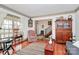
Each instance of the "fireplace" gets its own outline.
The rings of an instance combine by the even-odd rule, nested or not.
[[[44,30],[41,30],[40,34],[43,35],[44,35]]]

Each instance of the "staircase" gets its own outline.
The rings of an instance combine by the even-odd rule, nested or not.
[[[43,35],[38,35],[37,38],[39,40],[47,39],[48,40],[50,35],[52,34],[52,26],[50,26],[45,29],[45,34]]]
[[[49,27],[45,29],[45,37],[49,37],[52,33],[52,26],[49,26]]]

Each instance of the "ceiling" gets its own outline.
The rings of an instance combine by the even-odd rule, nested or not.
[[[48,15],[60,13],[72,12],[73,11],[79,7],[79,4],[4,4],[4,6],[5,6],[16,11],[25,15],[27,15],[31,17],[35,17]]]

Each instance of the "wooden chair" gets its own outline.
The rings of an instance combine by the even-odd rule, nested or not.
[[[14,52],[14,49],[12,45],[13,41],[14,40],[9,40],[5,42],[4,49],[3,48],[4,54],[8,53],[6,54],[10,55],[9,51],[11,48]]]
[[[14,40],[7,40],[1,43],[3,44],[3,45],[1,49],[0,48],[0,52],[1,50],[3,55],[7,54],[10,55],[9,51],[10,51],[11,48],[14,52],[15,51],[12,45],[13,41]],[[9,38],[8,37],[8,39],[9,39]]]

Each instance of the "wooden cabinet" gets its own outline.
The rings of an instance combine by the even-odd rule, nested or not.
[[[62,30],[56,30],[56,41],[60,41],[63,40],[62,35],[63,35]]]
[[[67,19],[57,19],[55,23],[56,23],[56,41],[59,43],[64,43],[69,40],[70,40],[71,37],[72,39],[72,17],[71,19],[69,18]]]

